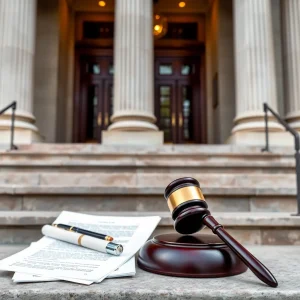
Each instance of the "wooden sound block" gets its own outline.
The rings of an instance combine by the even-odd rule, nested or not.
[[[223,277],[236,275],[247,271],[247,266],[233,253],[231,249],[216,236],[207,234],[197,235],[181,235],[176,233],[157,235],[142,247],[139,253],[138,260],[139,267],[149,272],[170,276],[187,277]]]

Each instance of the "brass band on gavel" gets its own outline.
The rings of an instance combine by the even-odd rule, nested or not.
[[[175,209],[180,205],[186,202],[186,201],[195,200],[200,200],[205,201],[205,199],[202,192],[200,188],[196,186],[187,186],[189,187],[184,187],[174,191],[174,192],[170,194],[167,200],[167,203],[169,208],[171,212],[172,213],[174,209]]]

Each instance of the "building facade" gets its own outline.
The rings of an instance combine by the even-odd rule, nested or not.
[[[0,0],[0,108],[17,100],[16,129],[16,144],[28,144],[37,142],[56,143],[84,143],[160,145],[164,143],[185,144],[217,144],[262,145],[264,141],[264,124],[263,103],[266,102],[294,128],[299,131],[300,107],[300,2],[296,0],[190,0],[183,1],[121,0],[111,1],[83,0]],[[292,143],[292,139],[270,115],[269,120],[272,144],[287,145]],[[10,136],[10,111],[0,117],[0,134],[2,143],[8,143]]]

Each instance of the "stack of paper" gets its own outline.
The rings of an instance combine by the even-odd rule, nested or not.
[[[123,244],[124,250],[120,256],[115,256],[108,254],[99,252],[79,246],[56,240],[48,237],[44,237],[26,249],[12,256],[0,261],[0,270],[15,271],[13,278],[13,282],[33,282],[63,280],[85,284],[99,283],[106,278],[112,278],[135,275],[135,262],[134,255],[147,240],[159,222],[160,217],[124,217],[96,216],[63,211],[59,216],[54,223],[60,223],[78,227],[84,229],[109,235],[114,237],[114,243]]]

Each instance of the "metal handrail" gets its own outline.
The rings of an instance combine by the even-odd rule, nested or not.
[[[296,170],[297,192],[297,214],[293,214],[293,216],[300,216],[300,152],[299,154],[300,146],[300,138],[298,132],[294,129],[286,122],[271,108],[269,106],[266,102],[263,105],[265,123],[265,127],[266,147],[261,150],[269,152],[269,140],[268,119],[268,111],[272,113],[272,114],[282,126],[294,136],[295,145],[294,146],[295,150]]]
[[[17,107],[17,102],[15,101],[13,102],[4,108],[0,111],[0,115],[1,115],[9,109],[12,108],[11,123],[11,137],[10,146],[10,150],[14,150],[18,149],[17,146],[14,145],[14,131],[15,115],[15,111]]]

